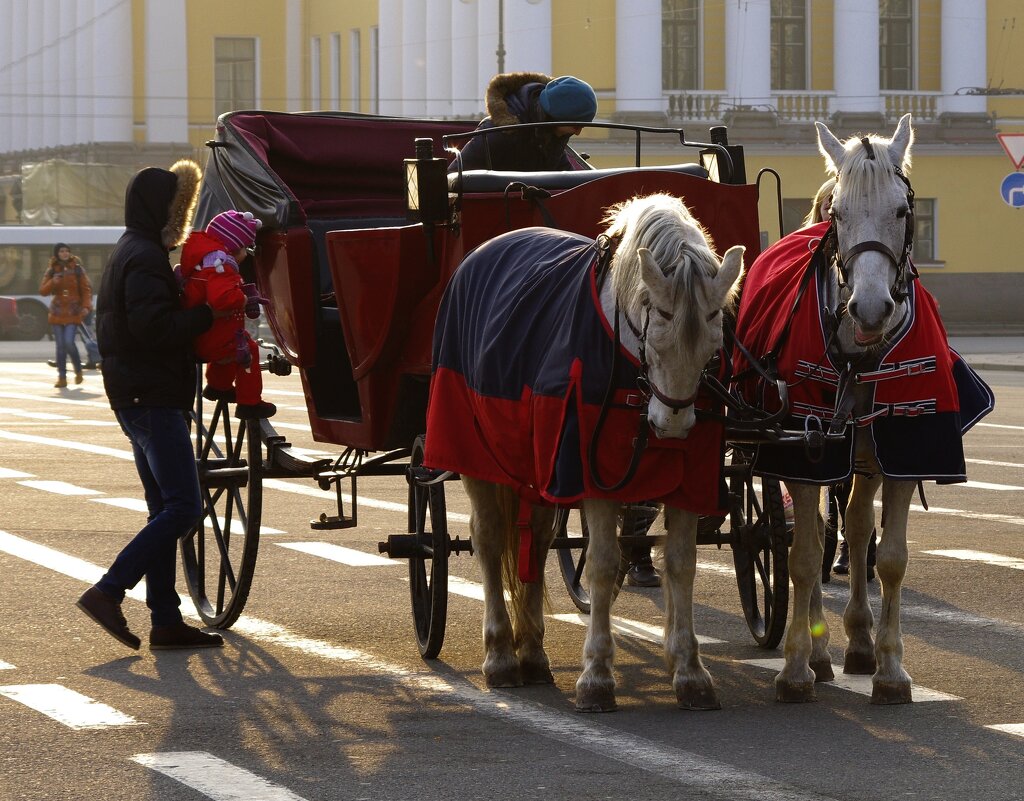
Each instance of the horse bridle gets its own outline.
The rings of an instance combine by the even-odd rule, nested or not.
[[[896,274],[893,284],[890,288],[890,295],[896,303],[901,303],[906,299],[908,291],[907,280],[909,257],[913,244],[915,229],[915,214],[914,191],[910,182],[898,164],[893,164],[893,172],[906,185],[908,210],[905,220],[905,232],[902,250],[899,258],[887,244],[874,240],[869,240],[855,244],[844,254],[840,252],[838,242],[837,223],[834,218],[830,230],[835,238],[835,252],[834,259],[839,273],[840,287],[845,288],[848,283],[847,263],[859,254],[867,252],[879,252],[886,256],[896,267]],[[874,147],[867,137],[863,137],[860,141],[871,161],[876,159]]]

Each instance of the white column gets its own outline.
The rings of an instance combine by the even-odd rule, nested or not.
[[[75,88],[77,115],[75,122],[75,141],[80,144],[96,141],[93,120],[95,105],[93,94],[93,79],[94,51],[93,46],[94,0],[76,0],[78,9],[75,54]],[[15,6],[22,5],[16,1]]]
[[[491,78],[498,73],[497,47],[498,43],[498,0],[476,0],[477,10],[477,81],[482,97]]]
[[[550,74],[552,69],[551,0],[504,0],[504,20],[505,68],[507,72],[521,71],[538,72]],[[583,74],[580,78],[587,79]]]
[[[402,105],[403,80],[402,61],[403,26],[402,19],[403,0],[379,0],[378,39],[378,80],[379,92],[378,103],[379,113],[383,115],[401,115],[403,110]]]
[[[287,0],[285,7],[286,90],[287,97],[286,110],[290,112],[305,110],[306,106],[303,99],[303,66],[304,58],[302,16],[303,8],[302,0]]]
[[[880,94],[879,39],[879,7],[877,2],[866,3],[862,0],[835,0],[834,13],[834,80],[835,94],[833,111],[879,114],[884,113],[884,101]]]
[[[426,0],[426,86],[425,111],[429,117],[448,116],[452,114],[451,88],[452,84],[452,0]],[[460,61],[459,68],[464,68]]]
[[[941,7],[941,86],[943,95],[940,106],[940,112],[973,113],[985,114],[987,110],[986,95],[953,95],[957,90],[966,87],[986,87],[986,19],[985,4],[974,0],[943,0]]]
[[[60,142],[61,118],[64,112],[61,102],[60,47],[60,0],[37,0],[35,6],[41,6],[42,18],[42,27],[40,40],[42,73],[41,96],[42,145],[46,147],[56,147]]]
[[[480,84],[478,79],[477,24],[477,13],[474,0],[451,0],[451,63],[458,66],[451,71],[452,113],[459,116],[472,116],[483,112],[483,95],[486,84]]]
[[[402,9],[402,54],[401,58],[402,78],[402,115],[410,117],[423,117],[426,112],[426,61],[427,57],[426,34],[426,6],[422,0],[405,0]]]
[[[133,142],[133,68],[132,49],[133,35],[131,5],[122,3],[118,0],[96,0],[93,27],[94,69],[93,93],[96,99],[94,109],[94,127],[96,142]]]
[[[660,0],[616,0],[616,50],[615,54],[616,72],[616,112],[665,112],[665,101],[662,89],[661,40],[662,13]],[[578,76],[586,80],[587,76]]]
[[[78,111],[77,105],[75,72],[77,61],[78,40],[76,33],[78,18],[77,14],[78,4],[73,0],[59,0],[58,59],[58,88],[60,116],[59,121],[58,144],[69,145],[77,142],[77,128],[76,119]]]
[[[44,8],[41,2],[29,3],[26,32],[26,80],[24,86],[26,97],[24,106],[27,125],[27,146],[32,149],[44,147],[44,114],[51,109],[44,108],[43,96],[44,92],[43,40],[44,24]]]
[[[13,0],[0,0],[0,19],[6,20],[7,24],[0,31],[0,79],[0,142],[6,143],[5,148],[10,150],[13,134],[13,116],[18,104],[14,96],[15,89],[12,78],[13,62],[13,53],[15,34],[13,26]]]
[[[187,52],[185,5],[164,0],[145,0],[144,39],[146,123],[146,139],[150,142],[184,143],[189,142],[187,60],[180,55]]]
[[[771,60],[770,41],[771,19],[770,0],[743,0],[743,2],[726,2],[726,93],[728,101],[737,105],[751,107],[755,110],[765,110],[772,104],[771,87]]]
[[[12,41],[11,62],[12,90],[14,113],[12,117],[12,133],[10,149],[16,151],[28,148],[28,121],[25,113],[27,97],[27,71],[25,57],[27,50],[28,12],[25,4],[16,0],[13,7],[11,19]]]

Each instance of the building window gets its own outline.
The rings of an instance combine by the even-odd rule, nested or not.
[[[771,0],[771,54],[772,90],[805,90],[808,84],[807,79],[807,0]]]
[[[913,64],[913,0],[880,0],[880,13],[879,17],[880,29],[880,86],[881,90],[902,91],[914,89]]]
[[[218,37],[214,39],[215,83],[215,112],[217,116],[237,109],[251,109],[256,107],[256,38],[228,37]]]
[[[699,0],[662,0],[662,74],[663,90],[695,90],[700,88],[700,47]]]
[[[922,263],[937,261],[936,232],[936,199],[917,197],[914,202],[915,210],[915,234],[911,254],[915,261]]]

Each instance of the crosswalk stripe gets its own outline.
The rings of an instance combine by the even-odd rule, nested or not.
[[[0,659],[0,670],[16,669],[14,665],[4,661]]]
[[[323,542],[306,542],[284,543],[279,542],[275,545],[354,567],[383,566],[394,566],[403,564],[402,560],[395,560],[353,549]]]
[[[966,549],[937,549],[921,551],[922,553],[978,563],[983,564],[1020,570],[1024,570],[1024,559],[996,554]]]
[[[986,728],[1010,734],[1015,736],[1024,738],[1024,723],[1012,723],[1008,724],[997,724],[984,726]]]
[[[132,498],[105,498],[90,498],[91,501],[138,512],[148,513],[148,508],[144,499]],[[276,535],[285,534],[286,532],[272,527],[260,525],[259,529],[260,535]],[[240,521],[236,517],[231,527],[231,534],[238,536],[244,536],[245,530]],[[218,517],[219,523],[222,529],[225,524],[224,518]],[[207,521],[206,528],[212,528]]]
[[[97,495],[102,494],[100,491],[74,485],[66,482],[53,480],[24,480],[17,483],[30,488],[53,493],[68,496]]]
[[[132,717],[61,685],[55,684],[26,684],[18,685],[0,686],[0,694],[37,711],[74,730],[105,728],[138,725],[144,725]]]
[[[0,479],[7,478],[31,478],[33,474],[20,471],[8,468],[0,467]]]
[[[182,784],[204,794],[213,801],[305,801],[300,796],[249,771],[225,761],[207,752],[193,751],[189,752],[165,752],[134,755],[131,759],[137,763],[169,777]]]
[[[830,686],[868,696],[872,695],[872,677],[867,675],[848,675],[844,673],[841,665],[832,664],[835,680],[828,682],[823,682],[818,686]],[[958,696],[945,693],[915,684],[912,689],[913,702],[959,701],[964,699]],[[783,668],[785,661],[782,657],[769,659],[739,660],[740,664],[745,664],[778,672]]]
[[[663,628],[634,620],[612,616],[611,621],[612,630],[618,634],[660,645],[664,643]],[[578,613],[545,615],[547,618],[585,627],[588,625],[589,616]],[[698,634],[697,639],[699,644],[704,645],[720,644],[726,641],[707,636]]]

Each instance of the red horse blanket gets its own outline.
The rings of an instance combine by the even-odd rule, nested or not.
[[[792,418],[787,425],[802,431],[812,417],[826,424],[835,416],[837,392],[843,370],[852,371],[852,382],[869,386],[873,392],[872,408],[853,422],[868,429],[884,476],[949,483],[967,480],[961,435],[994,408],[994,397],[989,387],[950,347],[933,298],[916,280],[910,280],[907,317],[870,366],[845,362],[841,356],[825,346],[830,335],[828,303],[823,290],[831,268],[819,246],[830,224],[822,223],[790,234],[765,251],[750,267],[744,284],[737,322],[737,338],[755,358],[773,354],[778,374],[787,384]],[[804,448],[777,444],[760,446],[753,467],[757,474],[829,484],[849,477],[853,469],[853,438],[848,427],[844,443],[831,444],[818,462]],[[771,402],[760,396],[763,386],[749,379],[738,386],[746,401],[770,408]],[[737,376],[748,366],[742,352],[733,356]],[[798,302],[799,288],[809,270],[808,283]]]
[[[699,421],[685,440],[659,439],[652,433],[635,477],[617,492],[599,489],[588,466],[588,450],[613,368],[613,335],[601,311],[596,280],[597,249],[592,239],[540,227],[506,233],[481,245],[465,259],[449,283],[436,320],[424,460],[426,465],[512,486],[525,501],[571,504],[585,498],[611,498],[623,501],[658,500],[702,514],[717,514],[724,504],[721,470],[724,444],[721,424]],[[638,363],[636,357],[622,349],[615,376],[613,403],[597,441],[598,475],[606,487],[618,482],[628,467],[645,402],[637,389]]]

